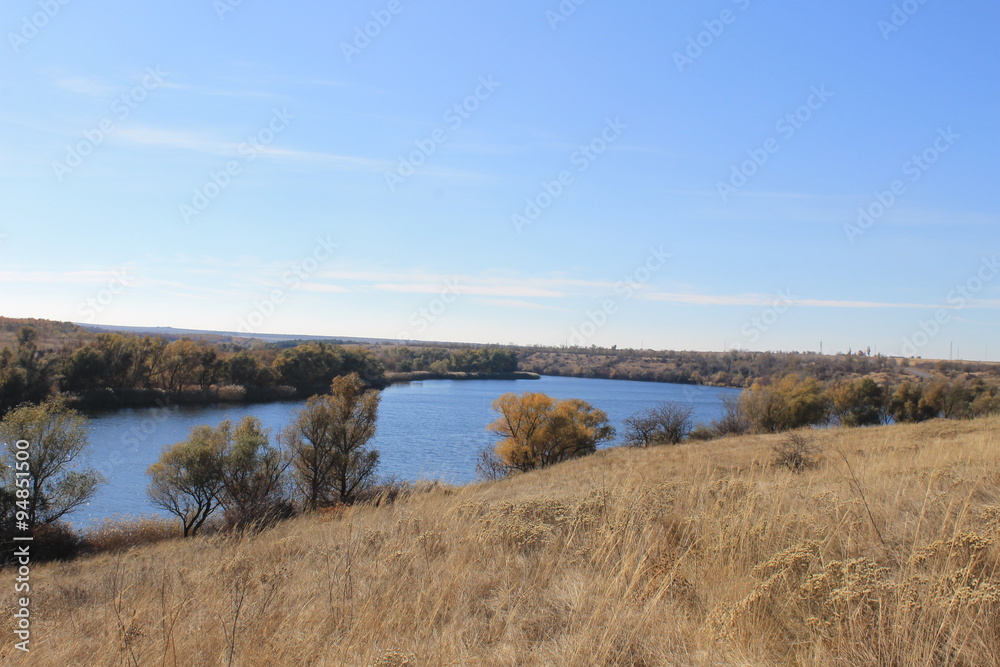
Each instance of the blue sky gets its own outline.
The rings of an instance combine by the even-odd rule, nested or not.
[[[953,344],[964,359],[1000,359],[997,176],[1000,106],[996,83],[998,6],[989,3],[889,2],[792,3],[751,0],[675,3],[611,3],[604,0],[454,3],[396,0],[341,3],[210,0],[138,3],[11,0],[0,11],[4,42],[0,50],[0,314],[85,322],[342,336],[715,350],[733,348],[840,351],[856,349],[947,359]]]

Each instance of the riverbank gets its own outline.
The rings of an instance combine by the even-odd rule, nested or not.
[[[537,380],[542,377],[539,373],[521,371],[502,373],[437,372],[425,371],[414,371],[412,372],[387,372],[385,376],[388,384],[395,384],[429,380]]]
[[[317,385],[301,388],[288,386],[268,387],[246,387],[239,385],[212,386],[204,389],[190,389],[172,392],[161,389],[98,389],[65,395],[70,408],[85,411],[103,411],[130,408],[167,407],[172,405],[209,406],[224,404],[263,404],[300,399],[330,391],[328,385]],[[415,371],[404,373],[399,372],[387,373],[371,384],[372,388],[383,389],[389,385],[429,380],[538,380],[541,376],[534,372],[484,373]]]

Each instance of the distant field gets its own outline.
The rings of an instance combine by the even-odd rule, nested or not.
[[[773,446],[787,435],[750,436],[647,450],[615,449],[509,480],[426,492],[381,508],[365,506],[298,519],[252,538],[213,537],[163,543],[124,554],[32,568],[34,650],[29,660],[13,649],[14,636],[4,633],[0,650],[4,664],[20,665],[463,665],[993,665],[1000,654],[1000,500],[999,417],[974,421],[933,421],[915,425],[802,432],[823,450],[818,467],[798,474],[770,465]]]

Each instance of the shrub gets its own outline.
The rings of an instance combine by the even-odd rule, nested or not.
[[[82,537],[81,551],[94,554],[122,551],[144,545],[153,544],[170,539],[181,537],[182,533],[175,522],[164,518],[147,516],[129,520],[117,519],[106,519],[95,527],[85,531]]]
[[[691,406],[673,402],[665,402],[656,407],[633,415],[625,420],[625,444],[629,446],[638,446],[645,447],[653,445],[670,444],[679,444],[692,430],[691,417],[693,410]]]
[[[225,507],[223,512],[219,530],[225,532],[256,532],[272,526],[276,523],[292,518],[298,514],[295,506],[290,500],[282,498],[274,500],[264,505],[257,511],[252,513],[236,506]]]
[[[819,461],[819,457],[822,451],[818,446],[814,444],[811,438],[801,433],[790,433],[772,448],[773,455],[771,464],[777,467],[784,467],[795,473],[800,473],[806,469],[816,467]]]
[[[62,561],[71,560],[77,557],[81,550],[81,539],[67,524],[60,522],[37,525],[34,531],[30,550],[32,559],[40,562],[57,560]]]
[[[688,435],[688,439],[691,441],[707,441],[716,439],[720,437],[720,434],[717,428],[711,425],[701,424],[695,426]]]

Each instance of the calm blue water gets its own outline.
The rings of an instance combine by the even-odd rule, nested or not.
[[[667,400],[693,405],[695,422],[706,422],[722,416],[722,396],[740,392],[735,389],[611,380],[549,377],[538,380],[428,381],[395,385],[383,390],[375,445],[381,452],[380,473],[408,480],[437,479],[457,484],[473,481],[479,451],[497,441],[485,428],[496,416],[489,404],[505,392],[542,392],[558,398],[580,398],[605,411],[619,432],[624,418]],[[293,401],[280,403],[226,406],[180,406],[124,410],[90,415],[91,464],[109,480],[91,503],[68,518],[74,524],[83,525],[116,515],[165,514],[149,503],[144,492],[148,481],[144,471],[156,460],[164,447],[185,439],[192,427],[204,424],[215,425],[227,418],[235,423],[245,415],[257,416],[276,435],[305,401]]]

